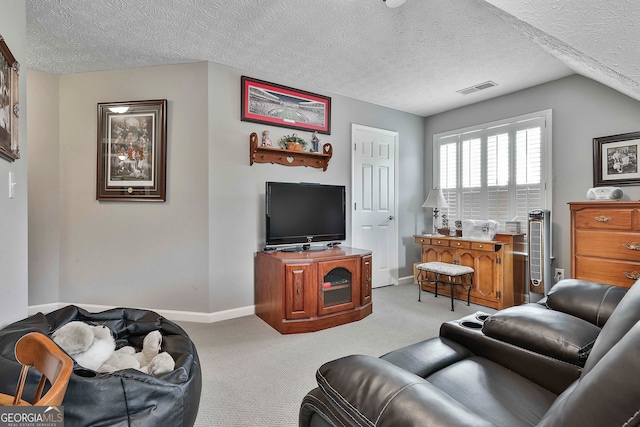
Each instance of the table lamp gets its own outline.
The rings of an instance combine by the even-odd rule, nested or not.
[[[422,206],[428,208],[433,208],[433,215],[434,217],[433,222],[434,234],[439,236],[438,228],[438,224],[439,208],[447,208],[449,207],[442,191],[440,188],[434,188],[430,190],[430,191],[426,200]]]

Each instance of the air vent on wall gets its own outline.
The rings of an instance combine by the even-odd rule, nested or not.
[[[498,85],[494,82],[492,81],[488,81],[460,90],[459,90],[455,92],[459,93],[463,95],[467,95],[481,90],[487,89]]]

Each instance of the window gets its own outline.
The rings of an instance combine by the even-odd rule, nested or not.
[[[551,205],[550,153],[551,141],[551,110],[540,112],[496,122],[434,135],[434,187],[441,187],[449,205],[448,214],[451,221],[457,219],[493,219],[499,221],[503,230],[506,221],[521,221],[521,230],[526,231],[528,212],[534,209],[548,209]]]

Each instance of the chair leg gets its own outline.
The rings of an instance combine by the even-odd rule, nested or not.
[[[420,270],[420,271],[418,274],[418,282],[419,294],[418,301],[421,302],[421,288],[423,279],[424,271]]]
[[[470,293],[473,286],[473,276],[470,272],[469,275],[470,283],[469,285],[467,301],[467,305],[470,306]]]
[[[455,280],[451,277],[449,277],[449,283],[451,291],[451,311],[454,311],[454,295],[455,283],[452,281]]]
[[[435,273],[435,296],[437,299],[438,295],[438,287],[439,277],[439,273]]]

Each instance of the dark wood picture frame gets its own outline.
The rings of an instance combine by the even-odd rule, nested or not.
[[[313,132],[331,134],[331,98],[329,97],[251,78],[246,76],[241,76],[241,120],[251,122]]]
[[[594,187],[603,186],[621,186],[636,185],[640,184],[640,167],[638,163],[638,155],[640,151],[640,132],[628,133],[603,137],[593,138],[593,154],[594,168],[593,175]]]
[[[167,123],[166,117],[167,99],[156,100],[98,103],[97,176],[96,199],[102,201],[166,201]]]
[[[3,37],[0,34],[0,157],[12,162],[20,158],[18,133],[19,135],[19,126],[18,122],[19,116],[19,84],[18,80],[19,72],[19,64],[12,54]]]

